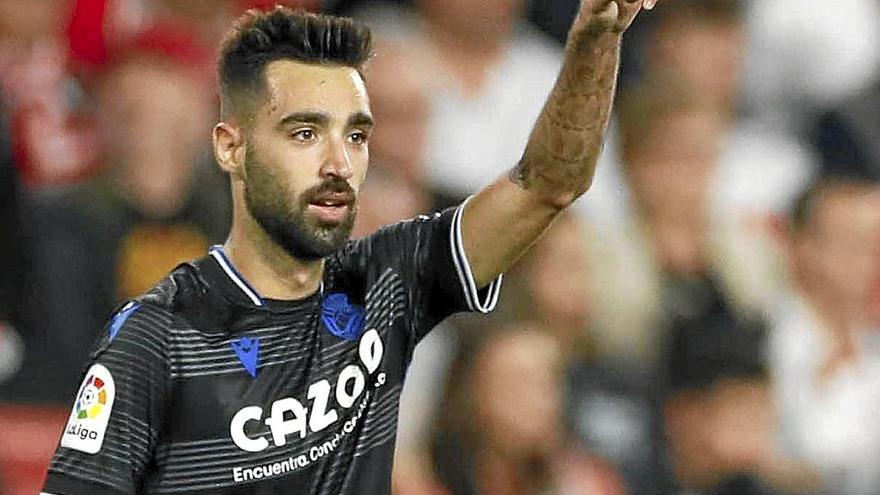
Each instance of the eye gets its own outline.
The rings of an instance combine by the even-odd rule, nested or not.
[[[349,141],[355,144],[359,145],[366,144],[368,137],[367,133],[361,131],[357,131],[349,135]]]
[[[292,137],[297,140],[303,142],[313,141],[317,137],[315,131],[312,129],[301,129],[292,133]]]

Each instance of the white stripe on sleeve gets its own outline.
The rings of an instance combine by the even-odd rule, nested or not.
[[[450,245],[452,252],[452,256],[468,308],[472,311],[483,313],[490,313],[496,306],[499,298],[503,275],[500,275],[490,283],[485,299],[480,301],[478,290],[464,249],[461,231],[461,217],[468,198],[455,210],[450,231]]]

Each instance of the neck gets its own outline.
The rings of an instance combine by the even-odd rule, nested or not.
[[[233,225],[229,237],[224,245],[224,251],[236,268],[263,298],[289,300],[303,299],[318,291],[322,280],[324,264],[323,259],[303,261],[292,256],[270,238],[263,229],[243,208],[235,206]]]

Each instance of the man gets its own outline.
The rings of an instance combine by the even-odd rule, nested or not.
[[[662,420],[670,473],[670,485],[664,488],[664,493],[710,495],[765,495],[784,492],[776,490],[772,482],[786,475],[777,466],[782,462],[773,455],[772,443],[773,405],[762,354],[764,330],[760,324],[707,315],[688,320],[681,319],[672,326],[668,340],[664,394],[662,400]]]
[[[348,20],[277,10],[243,16],[224,44],[220,61],[222,121],[213,130],[215,157],[232,182],[233,220],[228,241],[194,263],[182,265],[149,293],[122,306],[93,353],[43,490],[50,494],[184,493],[389,493],[397,404],[406,366],[416,342],[445,316],[457,310],[488,311],[496,304],[501,274],[590,183],[611,106],[621,35],[642,7],[653,7],[654,0],[587,0],[572,30],[567,62],[519,165],[460,207],[387,228],[370,237],[348,242],[368,161],[368,140],[373,124],[360,70],[370,53],[370,32]]]
[[[875,494],[880,483],[876,462],[880,453],[880,424],[876,421],[880,407],[880,348],[876,324],[870,311],[880,265],[880,187],[875,183],[855,178],[823,178],[800,197],[791,214],[786,244],[792,285],[778,300],[773,315],[769,346],[771,369],[775,383],[776,400],[779,405],[782,446],[786,453],[809,464],[821,475],[824,493]]]
[[[96,110],[96,134],[101,143],[98,155],[104,172],[76,186],[31,197],[27,203],[32,246],[28,253],[27,283],[23,290],[30,304],[22,327],[27,329],[26,362],[15,378],[14,387],[21,400],[67,405],[80,380],[83,362],[88,359],[98,332],[113,308],[151,288],[179,263],[202,255],[210,245],[222,241],[229,232],[229,202],[222,175],[206,162],[208,156],[204,135],[213,127],[212,98],[202,90],[204,82],[189,67],[189,58],[168,56],[155,46],[155,38],[146,36],[118,49],[89,87]]]

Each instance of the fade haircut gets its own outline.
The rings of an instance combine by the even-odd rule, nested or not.
[[[279,6],[269,11],[249,10],[238,19],[223,41],[218,65],[221,93],[221,114],[225,117],[229,115],[247,117],[253,109],[254,99],[265,91],[265,67],[275,60],[290,60],[309,63],[341,65],[354,68],[363,75],[363,66],[372,54],[372,37],[369,28],[362,24],[347,18],[310,13]]]

